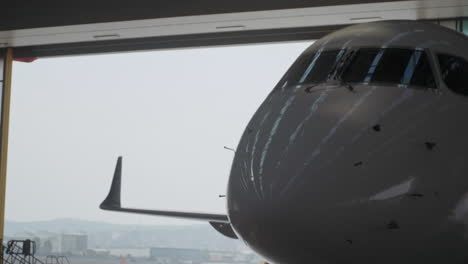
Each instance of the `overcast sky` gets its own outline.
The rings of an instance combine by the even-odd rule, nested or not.
[[[68,217],[117,223],[150,224],[177,224],[194,223],[169,218],[123,214],[98,210],[98,206],[108,192],[117,156],[124,155],[122,197],[124,205],[142,208],[213,212],[225,213],[225,199],[217,196],[224,194],[234,153],[223,148],[225,146],[235,148],[250,117],[298,55],[311,44],[311,42],[290,43],[174,50],[42,59],[30,64],[20,63],[14,64],[7,190],[6,219],[20,221],[32,221]]]

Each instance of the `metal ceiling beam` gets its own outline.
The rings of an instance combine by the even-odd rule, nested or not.
[[[45,27],[52,27],[74,25],[151,19],[177,17],[235,13],[278,10],[359,4],[378,3],[393,1],[406,1],[404,0],[306,0],[238,0],[234,1],[226,0],[199,0],[195,1],[177,0],[139,0],[137,5],[124,0],[100,0],[98,4],[90,2],[80,2],[78,6],[71,3],[65,5],[53,1],[43,0],[30,3],[26,5],[16,4],[12,6],[2,7],[3,12],[0,18],[0,31]]]
[[[117,40],[109,40],[97,42],[86,42],[44,45],[23,47],[15,48],[15,58],[50,57],[54,56],[73,55],[90,54],[114,52],[121,52],[164,49],[169,49],[231,45],[274,42],[291,41],[310,40],[317,39],[342,27],[343,26],[329,26],[305,28],[295,28],[287,30],[278,29],[274,30],[264,30],[232,32],[184,35]]]
[[[430,19],[452,18],[468,16],[468,0],[415,0],[411,1],[396,1],[361,4],[355,4],[261,11],[175,17],[103,23],[0,31],[0,47],[15,47],[15,56],[26,57],[36,57],[70,55],[155,49],[162,49],[269,42],[317,39],[334,30],[350,24],[382,20],[399,19],[425,20]],[[350,2],[345,0],[334,0],[330,2]]]

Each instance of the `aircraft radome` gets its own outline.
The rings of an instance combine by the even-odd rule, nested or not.
[[[230,237],[239,238],[255,251],[273,263],[289,264],[306,263],[330,264],[353,263],[365,264],[408,263],[414,264],[449,263],[468,263],[468,36],[434,24],[412,21],[381,21],[350,26],[323,37],[303,52],[264,101],[247,125],[235,153],[228,184],[226,215],[133,209],[120,207],[121,158],[119,159],[111,191],[100,208],[110,210],[207,220],[220,232]]]

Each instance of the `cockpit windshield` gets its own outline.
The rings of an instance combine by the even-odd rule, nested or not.
[[[312,83],[315,84],[329,81],[332,77],[342,82],[349,83],[382,84],[394,84],[425,88],[435,88],[436,84],[435,80],[426,51],[415,49],[385,48],[362,48],[355,50],[339,50],[319,51],[313,54],[305,55],[296,62],[289,72],[282,86],[299,85]]]
[[[435,79],[431,69],[427,54],[422,50],[400,49],[393,48],[377,49],[362,49],[358,50],[344,70],[341,77],[342,81],[352,83],[369,83],[398,84],[412,86],[417,86],[429,88],[435,88]]]

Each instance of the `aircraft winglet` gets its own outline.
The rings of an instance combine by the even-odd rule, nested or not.
[[[121,206],[121,185],[122,163],[122,156],[118,157],[118,158],[116,166],[112,183],[111,188],[108,195],[105,200],[101,203],[100,208],[105,210],[107,209],[112,210],[112,208],[120,208]]]
[[[100,208],[104,210],[141,214],[161,216],[180,218],[198,220],[203,220],[211,222],[216,222],[225,223],[229,224],[229,220],[227,215],[217,214],[203,213],[172,211],[153,210],[130,208],[125,208],[121,207],[121,191],[122,157],[119,157],[116,166],[112,183],[109,193],[105,200],[101,203]]]

